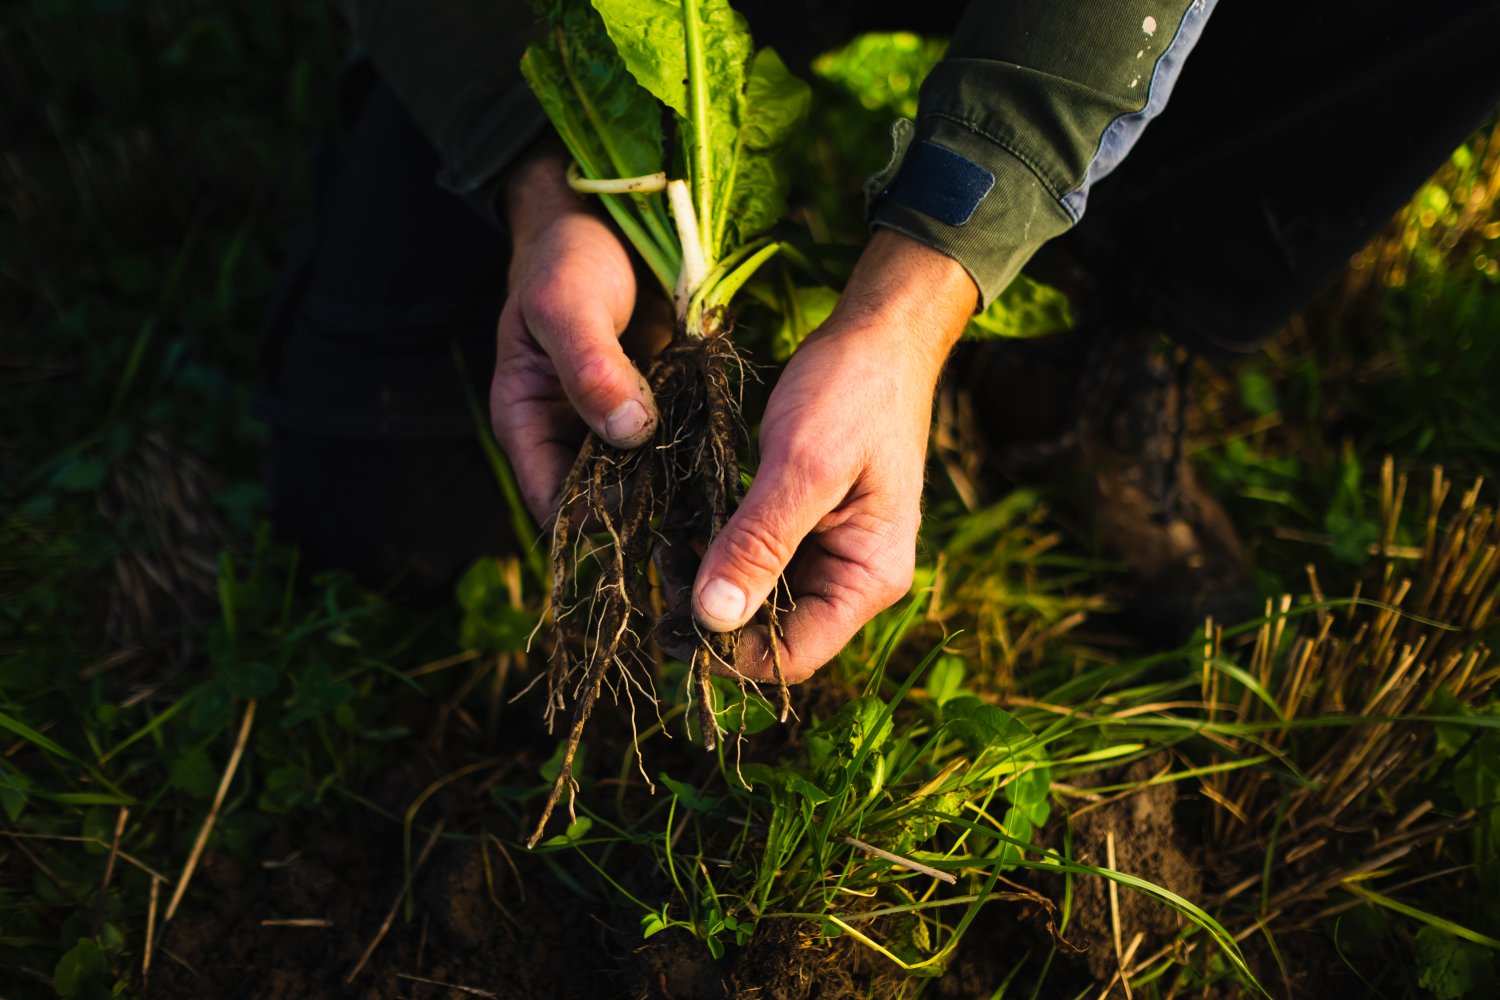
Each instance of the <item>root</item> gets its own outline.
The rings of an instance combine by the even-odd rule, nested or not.
[[[661,417],[651,442],[626,452],[589,435],[565,481],[551,541],[553,651],[548,664],[546,721],[550,730],[571,702],[571,719],[561,767],[527,846],[536,846],[566,788],[571,817],[577,788],[572,766],[583,731],[605,686],[646,691],[654,698],[644,647],[651,634],[663,650],[690,664],[689,681],[705,749],[714,750],[720,737],[710,680],[716,666],[733,672],[740,634],[701,632],[691,617],[691,590],[701,552],[727,522],[742,496],[738,446],[745,433],[740,408],[744,366],[720,314],[707,317],[705,337],[689,337],[680,329],[652,366],[647,377]],[[757,613],[755,622],[768,630],[782,722],[790,715],[790,697],[781,667],[778,589]],[[653,622],[651,572],[654,565],[660,578],[662,615]],[[622,671],[623,684],[608,681],[612,668]]]

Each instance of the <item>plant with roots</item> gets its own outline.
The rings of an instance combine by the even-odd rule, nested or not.
[[[730,301],[755,271],[785,246],[761,235],[784,215],[786,182],[775,157],[807,110],[809,91],[769,48],[755,51],[743,19],[723,0],[553,0],[540,6],[550,30],[523,58],[522,71],[574,160],[568,181],[575,190],[597,196],[674,304],[674,335],[646,372],[661,417],[652,439],[635,450],[618,449],[589,434],[563,486],[551,543],[553,647],[548,673],[548,725],[571,706],[571,721],[561,766],[531,842],[538,840],[564,790],[576,792],[571,765],[584,728],[603,689],[656,701],[640,654],[648,636],[686,662],[704,743],[712,750],[718,737],[710,681],[713,671],[733,672],[740,632],[710,633],[695,625],[690,595],[700,553],[729,519],[743,491],[737,447],[745,435],[739,408],[743,364],[731,340]],[[772,595],[747,627],[765,629],[778,683],[783,720],[789,701],[779,667],[777,609]],[[652,586],[652,566],[661,584],[659,595]]]

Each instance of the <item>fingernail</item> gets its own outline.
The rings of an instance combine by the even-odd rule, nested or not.
[[[720,624],[728,628],[738,626],[744,614],[746,606],[746,597],[743,591],[725,579],[716,578],[710,580],[703,588],[699,595],[698,603],[703,617],[712,620],[711,624]]]
[[[605,434],[611,442],[622,444],[633,443],[649,423],[649,414],[639,401],[631,400],[622,404],[609,414],[605,422]]]

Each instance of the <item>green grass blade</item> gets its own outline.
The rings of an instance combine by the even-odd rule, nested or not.
[[[1409,905],[1354,883],[1348,883],[1342,886],[1345,890],[1376,905],[1411,918],[1460,938],[1500,952],[1500,940]]]
[[[52,754],[69,762],[84,766],[84,762],[64,747],[19,720],[5,713],[0,713],[0,727]]]

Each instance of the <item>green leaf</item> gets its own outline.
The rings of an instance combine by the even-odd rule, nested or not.
[[[544,17],[554,30],[542,40],[528,48],[521,62],[521,72],[584,175],[596,179],[650,174],[665,168],[660,108],[626,68],[597,13],[585,4],[554,2],[543,7]],[[603,197],[604,205],[668,292],[673,289],[682,256],[660,194]]]
[[[581,816],[571,823],[564,832],[553,836],[543,841],[543,846],[559,846],[573,843],[583,838],[592,829],[593,821],[589,816]]]
[[[753,735],[777,723],[776,712],[768,701],[750,686],[742,690],[738,683],[728,678],[714,676],[710,681],[714,694],[715,714],[721,727],[730,732],[742,732]]]
[[[959,694],[964,677],[965,669],[961,657],[945,656],[938,659],[928,674],[926,690],[929,699],[936,705],[940,707]]]
[[[1050,770],[1036,763],[1041,758],[1034,735],[1024,724],[1011,715],[972,696],[959,696],[943,704],[944,724],[954,735],[965,741],[978,758],[969,773],[976,777],[997,774],[996,764],[1004,764],[1004,771],[1016,775],[1004,785],[1004,795],[1014,805],[1006,814],[1005,823],[1012,836],[1024,840],[1029,838],[1031,830],[1044,824],[1050,813]]]
[[[664,772],[659,774],[659,778],[672,792],[680,804],[693,811],[707,811],[716,807],[720,801],[719,797],[706,794],[700,789],[686,782],[678,781]]]
[[[694,106],[689,121],[690,147],[699,151],[693,159],[692,184],[710,267],[726,250],[726,228],[721,217],[729,203],[727,196],[735,185],[739,154],[739,136],[744,106],[746,77],[752,52],[751,40],[742,18],[722,0],[684,0],[684,10],[689,17],[695,7],[702,11],[702,60],[689,67],[690,84],[701,79],[703,93]]]
[[[811,89],[808,84],[790,73],[777,53],[768,47],[755,52],[746,84],[742,129],[743,142],[746,148],[761,151],[777,149],[786,143],[807,115],[811,99]]]
[[[795,288],[782,296],[780,310],[782,318],[780,329],[772,345],[772,352],[777,361],[784,362],[789,359],[804,338],[828,319],[839,300],[839,293],[834,289],[824,285],[804,288]]]
[[[950,732],[967,743],[975,751],[982,752],[998,745],[1008,753],[1016,753],[1019,748],[1033,738],[1029,729],[1012,715],[973,696],[962,696],[949,700],[943,707],[943,719]]]
[[[787,173],[780,168],[779,154],[808,113],[812,92],[805,82],[791,75],[778,55],[767,47],[755,54],[746,84],[737,148],[729,176],[722,182],[716,209],[716,239],[722,253],[745,244],[780,220],[786,211]]]
[[[664,161],[661,116],[651,97],[632,77],[599,15],[582,3],[565,3],[560,23],[561,37],[559,52],[567,65],[577,101],[594,131],[594,136],[606,154],[616,177],[640,176],[662,170]]]
[[[353,684],[348,681],[335,680],[327,663],[320,660],[314,660],[295,681],[295,694],[288,704],[289,711],[281,721],[282,729],[290,729],[310,718],[330,715],[353,698],[356,692]]]
[[[689,173],[699,228],[710,267],[718,259],[722,242],[715,236],[725,231],[716,218],[734,174],[748,65],[753,47],[743,17],[722,0],[593,0],[630,74],[647,90],[676,113],[688,153]]]
[[[264,790],[257,800],[258,807],[265,812],[275,814],[285,814],[301,802],[309,791],[309,776],[304,768],[297,764],[288,764],[273,768],[266,774]]]
[[[1265,416],[1275,412],[1279,406],[1274,384],[1265,370],[1255,367],[1246,367],[1241,371],[1239,381],[1241,398],[1248,409],[1258,416]]]
[[[492,558],[484,558],[475,562],[464,575],[457,586],[457,596],[464,613],[460,629],[460,644],[465,647],[493,652],[516,651],[524,650],[535,625],[534,619],[524,611],[513,606],[511,593],[503,578],[498,561]]]
[[[9,820],[13,823],[17,821],[26,807],[32,787],[29,777],[0,763],[0,805]]]
[[[819,805],[830,800],[832,796],[809,779],[789,768],[762,764],[747,763],[740,766],[739,774],[752,786],[763,785],[787,793],[804,800],[811,805]]]
[[[856,37],[843,48],[819,57],[812,66],[815,74],[846,91],[865,109],[886,112],[885,119],[891,116],[913,119],[917,117],[919,88],[922,81],[942,57],[947,47],[946,40],[925,38],[908,32],[868,33]]]
[[[222,681],[216,680],[206,684],[200,689],[201,693],[193,700],[188,716],[189,725],[194,732],[203,733],[228,722],[232,705],[232,697],[226,685]]]
[[[1028,833],[1018,835],[1018,839],[1029,839],[1030,830],[1042,827],[1050,816],[1050,781],[1051,773],[1049,768],[1038,764],[1024,770],[1004,787],[1004,796],[1013,803],[1015,813],[1028,824]]]
[[[964,332],[964,338],[970,340],[984,340],[1004,338],[1032,338],[1072,327],[1071,303],[1061,291],[1022,275],[1017,276],[1005,290],[982,312],[972,318]]]
[[[116,956],[124,949],[126,941],[123,932],[114,923],[105,923],[101,926],[98,936],[98,942],[102,950],[108,955]]]
[[[117,812],[100,807],[94,807],[85,811],[82,821],[80,835],[94,842],[83,844],[83,849],[89,854],[103,854],[110,850],[108,846],[112,840]]]
[[[66,760],[76,763],[81,763],[78,758],[54,741],[16,719],[4,713],[0,713],[0,728],[8,730],[16,735],[53,754]]]
[[[202,749],[195,749],[181,756],[172,764],[169,774],[169,785],[195,798],[204,799],[210,798],[215,792],[219,781],[219,776],[207,753]]]
[[[689,115],[688,100],[686,41],[682,4],[669,0],[592,0],[619,57],[637,83],[659,101],[684,118]]]
[[[1433,926],[1425,926],[1416,935],[1416,957],[1419,985],[1430,992],[1437,1000],[1457,1000],[1467,995],[1494,997],[1500,989],[1500,983],[1489,952],[1482,946],[1462,940]]]
[[[102,986],[108,971],[105,956],[99,945],[89,938],[79,938],[76,944],[58,960],[53,972],[53,987],[59,997],[70,998],[78,996],[91,986]]]
[[[548,783],[554,782],[561,772],[564,757],[566,753],[567,740],[560,740],[552,756],[539,766],[539,773],[543,780]],[[587,743],[580,742],[576,750],[573,762],[573,770],[576,775],[582,775],[585,771],[585,763],[587,748]]]
[[[1372,520],[1331,508],[1325,516],[1324,527],[1332,539],[1331,550],[1338,559],[1353,565],[1363,565],[1369,558],[1369,548],[1379,540],[1379,526]]]
[[[642,939],[649,938],[665,929],[668,925],[661,914],[652,912],[644,915],[641,920]]]
[[[216,663],[216,676],[232,696],[244,698],[263,698],[273,693],[278,686],[280,679],[279,671],[271,664],[262,660],[242,659],[231,655]]]

